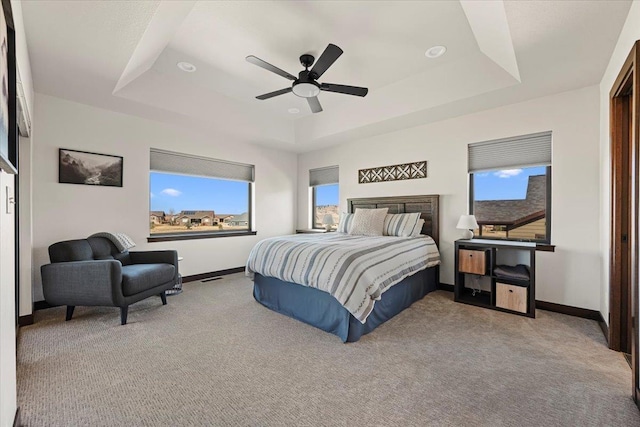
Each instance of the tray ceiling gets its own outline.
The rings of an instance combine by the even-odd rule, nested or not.
[[[217,138],[255,143],[299,152],[537,97],[599,83],[629,9],[630,1],[546,1],[508,2],[458,1],[292,2],[284,1],[226,2],[189,1],[173,2],[133,1],[86,2],[60,1],[22,3],[36,91],[107,109],[161,121],[199,128]],[[369,94],[364,98],[322,92],[319,97],[325,111],[312,115],[305,100],[290,93],[261,102],[255,96],[290,86],[290,81],[245,62],[246,55],[254,55],[296,75],[302,68],[297,58],[306,52],[318,57],[328,43],[338,44],[345,52],[319,81],[369,87]],[[433,45],[446,45],[447,53],[438,59],[425,58],[425,51]],[[181,60],[197,65],[195,73],[185,73],[175,66]],[[292,107],[301,110],[297,115],[288,112]]]

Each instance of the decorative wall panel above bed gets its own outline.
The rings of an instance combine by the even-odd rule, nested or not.
[[[348,212],[354,213],[356,208],[370,209],[381,208],[388,208],[388,214],[421,212],[420,218],[426,220],[421,233],[431,236],[439,247],[439,195],[422,195],[420,196],[399,196],[387,197],[365,198],[358,198],[348,199]]]

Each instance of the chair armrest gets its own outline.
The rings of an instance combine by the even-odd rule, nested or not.
[[[41,267],[44,297],[47,302],[54,305],[120,306],[123,300],[122,287],[122,264],[116,260],[96,260],[94,261],[81,261],[54,263],[45,265]]]

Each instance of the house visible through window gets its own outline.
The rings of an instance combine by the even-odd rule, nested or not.
[[[331,215],[333,224],[337,224],[339,220],[339,190],[338,177],[339,171],[337,166],[323,168],[310,170],[310,187],[312,190],[312,200],[311,219],[313,228],[325,228],[323,221],[327,214]]]
[[[474,232],[477,238],[504,239],[550,243],[551,157],[551,132],[535,134],[469,145],[470,199],[470,210],[475,216],[479,226]]]
[[[225,162],[218,160],[185,155],[157,150],[151,150],[150,192],[150,235],[172,235],[190,233],[222,233],[245,232],[251,230],[251,189],[253,178],[253,166]]]
[[[472,174],[473,186],[473,212],[480,228],[475,233],[478,237],[514,239],[518,240],[547,241],[547,171],[548,167],[529,167],[485,172]]]

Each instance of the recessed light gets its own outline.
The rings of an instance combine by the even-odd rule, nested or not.
[[[434,46],[430,48],[425,52],[425,56],[429,58],[437,58],[441,56],[445,53],[447,49],[445,46],[439,45],[438,46]]]
[[[300,111],[300,109],[296,108],[289,108],[288,111],[290,114],[298,114]]]
[[[188,62],[178,62],[177,65],[177,67],[183,71],[188,72],[195,72],[197,68],[196,67],[196,66]]]

